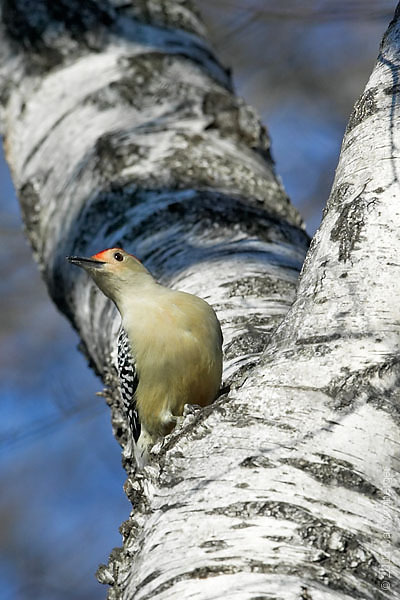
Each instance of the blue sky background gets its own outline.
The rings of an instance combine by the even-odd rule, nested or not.
[[[104,599],[107,590],[93,578],[97,567],[121,541],[118,527],[129,515],[130,505],[122,490],[124,479],[119,448],[112,435],[108,409],[103,399],[95,395],[102,385],[88,369],[85,359],[77,350],[78,339],[65,318],[57,312],[48,297],[23,234],[19,209],[6,164],[0,156],[0,299],[0,399],[2,416],[0,423],[0,600]],[[238,93],[257,108],[269,129],[278,171],[291,198],[306,218],[309,232],[315,231],[328,196],[345,126],[353,105],[364,86],[377,56],[379,42],[397,3],[383,0],[361,4],[353,2],[360,14],[340,13],[338,0],[319,2],[287,2],[287,6],[312,6],[315,10],[310,16],[299,9],[295,16],[277,11],[274,1],[213,3],[209,0],[202,3],[203,14],[209,26],[214,44],[224,63],[232,67]],[[266,9],[270,4],[276,12],[271,15]]]

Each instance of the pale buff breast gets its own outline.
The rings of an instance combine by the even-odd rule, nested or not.
[[[186,403],[205,406],[211,403],[216,397],[220,387],[222,368],[221,336],[218,322],[214,312],[208,304],[196,297],[179,292],[174,292],[174,296],[160,308],[160,303],[154,311],[149,310],[135,329],[135,339],[134,343],[139,379],[139,383],[136,393],[137,408],[144,427],[153,435],[164,435],[170,431],[174,424],[173,417],[180,416]]]

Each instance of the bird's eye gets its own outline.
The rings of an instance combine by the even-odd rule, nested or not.
[[[118,261],[123,261],[123,256],[120,252],[116,252],[115,254],[114,252],[114,259]]]

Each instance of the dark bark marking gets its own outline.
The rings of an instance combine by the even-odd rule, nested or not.
[[[268,469],[273,468],[276,466],[272,461],[265,456],[261,455],[254,456],[250,456],[243,460],[240,464],[241,467],[246,468],[250,468],[255,469],[260,468],[264,468]]]
[[[254,525],[246,522],[244,521],[241,522],[232,526],[231,528],[234,529],[243,529],[251,527],[254,527]]]
[[[195,60],[189,53],[185,54],[176,50],[172,54],[167,54],[157,51],[151,51],[132,57],[121,57],[119,61],[121,69],[126,73],[119,79],[98,90],[86,96],[84,103],[96,105],[100,110],[107,110],[122,102],[123,104],[134,107],[139,111],[143,111],[143,107],[147,104],[154,106],[168,104],[173,100],[175,105],[181,100],[182,105],[192,109],[186,116],[195,115],[194,106],[199,103],[199,90],[194,88],[189,82],[176,80],[176,73],[170,76],[170,68],[181,62],[186,69],[193,70],[193,63],[205,67],[200,60]],[[172,116],[175,121],[185,114],[175,106]]]
[[[145,586],[149,583],[156,579],[161,575],[163,574],[161,570],[155,569],[155,570],[142,580],[139,585],[136,589],[136,593]]]
[[[242,322],[247,331],[241,333],[241,335],[234,338],[225,348],[225,358],[228,359],[233,358],[237,356],[249,354],[257,354],[262,352],[268,344],[270,337],[270,333],[256,327],[250,323],[248,323],[247,319]],[[267,320],[264,318],[264,326]],[[271,321],[269,317],[268,322]]]
[[[171,39],[165,39],[165,34],[160,36],[164,52],[184,56],[207,71],[211,77],[231,89],[230,74],[228,69],[224,68],[210,50],[198,40],[188,37],[186,32],[202,37],[202,23],[200,17],[196,22],[193,18],[194,8],[187,3],[188,11],[173,10],[177,5],[183,3],[160,0],[157,4],[143,0],[116,6],[109,0],[87,0],[83,3],[77,0],[3,0],[3,30],[15,50],[24,52],[25,68],[28,73],[40,74],[71,61],[72,56],[88,52],[99,52],[105,47],[111,29],[117,35],[124,37],[126,33],[123,27],[119,27],[121,19],[129,19],[136,24],[136,29],[144,30],[147,26],[171,31]],[[148,19],[144,18],[143,11],[139,10],[145,6],[152,7]],[[60,41],[61,37],[68,38],[65,51]],[[212,64],[216,69],[209,69]],[[142,41],[146,43],[144,35]]]
[[[89,48],[93,43],[93,35],[94,31],[98,34],[101,29],[110,27],[114,22],[116,15],[114,8],[108,0],[87,0],[83,3],[79,0],[15,0],[4,0],[2,5],[4,30],[15,49],[24,51],[28,71],[43,72],[59,65],[65,59],[62,53],[57,47],[57,35],[69,35],[76,45],[82,44]],[[89,32],[92,36],[89,42]]]
[[[178,29],[186,31],[189,33],[199,34],[199,28],[195,27],[193,22],[193,18],[187,18],[185,11],[174,10],[174,4],[167,0],[158,0],[157,4],[150,0],[135,0],[135,2],[128,2],[123,7],[119,9],[120,14],[126,14],[127,16],[145,24],[154,25],[165,28]],[[179,5],[183,8],[187,8],[191,17],[195,16],[201,24],[201,18],[193,3],[186,0],[179,0]]]
[[[245,518],[252,518],[260,516],[265,516],[272,517],[299,522],[304,521],[311,517],[311,513],[302,507],[284,502],[265,501],[256,501],[252,502],[239,502],[219,508],[215,508],[205,513],[209,515],[222,514],[230,517]]]
[[[309,591],[309,590],[306,586],[302,586],[301,589],[301,593],[299,597],[299,600],[313,600],[312,596]]]
[[[352,183],[344,182],[339,185],[335,186],[332,190],[327,206],[323,209],[323,217],[324,219],[328,212],[334,208],[339,209],[343,204],[348,194],[350,194],[353,188]]]
[[[297,243],[302,240],[305,247],[307,243],[307,235],[302,231],[289,225],[275,228],[275,217],[271,216],[264,210],[250,205],[245,199],[235,198],[223,194],[204,191],[191,192],[177,203],[172,192],[171,197],[172,210],[168,200],[168,190],[138,189],[133,182],[115,182],[103,186],[103,190],[97,193],[96,197],[83,204],[83,208],[74,225],[73,238],[71,245],[76,253],[84,252],[103,223],[106,213],[108,226],[105,236],[112,238],[114,244],[134,249],[144,231],[163,232],[168,236],[168,231],[175,228],[195,231],[199,226],[208,231],[208,239],[219,238],[221,232],[234,227],[246,234],[249,238],[256,235],[265,242],[290,241]],[[155,210],[151,215],[143,217],[130,231],[120,238],[116,239],[118,229],[126,223],[126,215],[129,210],[151,200],[157,200],[158,196],[165,200],[164,205]],[[186,257],[189,265],[192,261],[199,261],[203,255],[206,259],[211,253],[215,256],[225,256],[232,253],[232,248],[229,243],[201,250],[188,247],[185,253],[182,240],[177,240],[180,253]],[[149,260],[153,263],[165,262],[164,252],[174,253],[174,245],[169,241],[167,245],[156,248],[146,256],[139,256],[144,261]],[[269,261],[274,262],[272,256],[264,252]],[[242,244],[242,253],[246,252],[245,244]],[[71,248],[66,249],[66,253],[70,252]],[[294,264],[287,266],[298,267]],[[108,154],[107,148],[104,155]]]
[[[400,84],[394,84],[394,85],[386,88],[382,91],[386,94],[384,95],[397,95],[400,91]]]
[[[32,148],[26,158],[24,164],[24,168],[32,160],[49,137],[50,135],[64,120],[66,118],[76,110],[76,107],[72,107],[72,108],[61,115],[52,125],[50,129],[43,132],[43,136],[39,140]]]
[[[332,229],[330,237],[332,241],[339,242],[339,260],[345,262],[350,258],[351,252],[359,238],[364,222],[364,217],[363,210],[358,201],[356,200],[345,205],[336,221],[334,228]]]
[[[278,224],[280,218],[296,226],[301,223],[288,203],[287,197],[281,189],[277,189],[273,180],[261,175],[257,177],[243,165],[237,170],[231,156],[216,158],[209,150],[208,133],[190,135],[176,132],[176,136],[190,149],[190,153],[185,149],[174,150],[161,161],[160,168],[164,162],[170,172],[166,186],[172,189],[207,189],[218,186],[221,182],[215,175],[216,171],[215,160],[219,161],[222,172],[232,179],[232,189],[241,189],[243,185],[243,177],[249,180],[248,196],[252,204],[276,216],[275,222],[271,223],[271,229],[285,233],[285,222],[282,229]],[[120,170],[136,164],[147,157],[147,150],[136,145],[133,131],[105,133],[98,141],[93,151],[83,158],[75,174],[76,178],[84,176],[87,171],[93,171],[101,183],[114,186],[114,188],[136,183],[142,187],[150,189],[159,185],[159,181],[149,173],[145,181],[138,176],[127,181],[121,180]],[[186,99],[179,110],[185,112],[190,116],[194,110],[195,98],[192,103]],[[160,128],[159,119],[156,123],[149,123],[145,126],[151,131]],[[298,231],[298,242],[301,236],[306,244],[308,239],[304,231]],[[145,128],[136,127],[135,130],[145,134]],[[260,212],[254,219],[254,229],[257,230],[256,217],[261,216]],[[275,201],[269,205],[272,194]],[[110,88],[102,92],[109,94]],[[139,91],[139,97],[143,97],[143,92]],[[132,97],[128,92],[127,97]],[[111,104],[115,104],[110,98]]]
[[[181,476],[176,475],[176,476],[173,475],[168,477],[168,479],[164,477],[160,479],[160,483],[162,480],[162,486],[167,488],[170,489],[181,484],[181,483],[186,480]]]
[[[226,541],[222,540],[208,540],[204,542],[198,546],[203,549],[208,553],[212,553],[215,551],[226,549],[228,548],[228,545]]]
[[[339,253],[338,257],[339,261],[345,262],[350,259],[353,250],[356,244],[360,241],[362,229],[363,229],[369,206],[374,204],[377,199],[376,197],[368,199],[368,203],[362,196],[363,191],[352,200],[347,203],[343,206],[337,219],[335,225],[332,229],[330,237],[332,241],[339,242]]]
[[[95,143],[93,151],[94,159],[94,167],[104,182],[112,181],[122,169],[136,164],[140,160],[145,159],[148,155],[148,151],[146,147],[135,144],[130,137],[122,132],[114,132],[112,133],[106,133],[99,137]]]
[[[292,297],[294,285],[292,282],[286,281],[281,279],[277,279],[267,275],[260,275],[252,277],[244,277],[234,282],[224,284],[220,287],[228,287],[228,297],[243,297],[254,296],[271,300],[276,296],[278,301],[282,303],[282,299],[286,296],[289,302],[292,302]]]
[[[339,339],[342,339],[342,335],[339,333],[334,333],[329,335],[318,335],[312,336],[305,338],[298,338],[296,341],[296,345],[322,344],[331,343],[329,342],[335,341]]]
[[[262,539],[266,539],[275,542],[283,543],[287,542],[287,537],[283,535],[265,535],[261,536]]]
[[[99,25],[110,26],[116,17],[111,3],[107,0],[85,0],[84,4],[79,0],[59,0],[55,2],[51,0],[3,0],[2,6],[3,14],[3,20],[8,35],[20,44],[30,48],[41,45],[44,34],[48,28],[54,28],[55,23],[59,24],[73,35],[77,37]]]
[[[18,191],[18,196],[20,201],[21,209],[23,213],[25,225],[25,229],[28,235],[35,258],[38,259],[43,241],[38,229],[41,219],[41,198],[34,181],[28,181],[20,187]]]
[[[362,122],[366,119],[374,114],[378,111],[378,106],[375,97],[377,92],[377,88],[370,88],[363,93],[356,103],[352,112],[346,129],[345,136],[353,129]]]
[[[242,100],[222,91],[212,91],[205,94],[203,101],[203,112],[212,119],[206,129],[217,129],[222,137],[234,137],[259,153],[263,158],[269,162],[273,162],[270,152],[270,140],[266,128],[261,124],[257,114],[253,109],[245,104]]]
[[[379,562],[371,551],[367,548],[368,539],[360,533],[354,534],[337,527],[331,522],[312,519],[311,523],[307,523],[298,529],[298,533],[308,545],[319,550],[318,559],[323,567],[325,574],[321,578],[330,588],[351,594],[358,598],[365,598],[363,591],[349,582],[348,578],[343,577],[343,572],[347,572],[357,580],[377,590],[381,589],[380,585],[385,578]],[[385,594],[378,591],[374,598],[384,598]],[[329,571],[329,580],[327,574]]]
[[[376,341],[382,341],[376,339],[376,333],[351,332],[347,333],[336,332],[331,334],[311,336],[306,338],[298,338],[296,341],[296,345],[306,346],[311,345],[319,345],[316,349],[318,352],[323,353],[329,352],[329,348],[327,345],[338,340],[348,340],[352,339],[361,340],[372,338]],[[339,319],[345,317],[347,312],[342,313],[338,313],[335,318]],[[343,274],[339,277],[347,278],[347,274]],[[337,347],[336,343],[335,347]]]
[[[378,488],[363,477],[358,473],[354,471],[354,467],[351,464],[320,453],[322,462],[313,462],[303,459],[298,459],[292,458],[282,459],[282,463],[290,465],[309,474],[318,481],[330,486],[339,486],[353,491],[357,491],[368,497],[375,499],[382,499],[382,494]]]
[[[172,578],[166,581],[157,587],[157,595],[171,588],[179,582],[192,579],[207,579],[210,577],[216,577],[220,575],[234,574],[242,571],[233,565],[218,565],[220,566],[208,565],[210,566],[196,568],[189,572],[183,573]],[[149,594],[142,596],[141,600],[149,600],[154,599],[154,592],[150,592]],[[136,595],[144,586],[144,582],[141,582],[137,587],[135,591]]]
[[[399,426],[400,422],[400,408],[398,400],[398,388],[400,385],[400,359],[397,357],[388,357],[386,361],[379,364],[373,365],[365,369],[352,372],[332,380],[329,386],[321,390],[332,398],[332,408],[346,414],[354,409],[353,404],[356,398],[364,397],[366,402],[373,405],[376,409],[385,411]],[[390,381],[390,385],[386,385],[386,377],[390,378],[395,373],[394,381]]]
[[[244,379],[251,371],[251,370],[257,366],[260,360],[261,356],[259,355],[253,355],[250,360],[238,368],[235,372],[235,374],[228,378],[224,383],[232,387],[236,385],[236,386],[240,387],[243,383]]]
[[[166,159],[168,166],[171,170],[175,181],[179,182],[181,187],[209,188],[213,187],[218,189],[222,184],[221,177],[229,179],[231,189],[242,189],[243,181],[247,181],[248,195],[257,199],[259,203],[268,204],[273,195],[273,203],[268,207],[271,212],[276,210],[276,214],[291,221],[293,212],[289,206],[286,195],[282,189],[277,187],[275,181],[271,178],[267,177],[266,173],[256,174],[254,170],[243,162],[240,163],[230,155],[218,155],[209,151],[209,143],[207,133],[202,134],[192,134],[180,133],[179,135],[185,147],[174,149]],[[189,155],[186,146],[191,149]]]
[[[267,502],[240,502],[216,509],[205,514],[223,514],[227,516],[241,518],[253,518],[261,516],[269,516],[279,519],[292,521],[298,524],[297,533],[306,543],[316,551],[314,563],[322,565],[321,569],[317,569],[314,577],[322,582],[330,588],[351,594],[358,598],[364,598],[363,593],[356,585],[352,585],[342,574],[344,570],[371,587],[378,590],[384,577],[378,561],[372,552],[367,549],[368,538],[360,533],[354,534],[338,527],[330,520],[317,518],[308,510],[300,506],[282,502],[265,501]],[[377,591],[376,599],[385,598]],[[309,576],[309,567],[304,573]]]
[[[179,502],[175,502],[177,503],[170,504],[166,503],[166,504],[160,506],[159,509],[162,512],[166,512],[170,510],[173,510],[187,507],[187,503]]]

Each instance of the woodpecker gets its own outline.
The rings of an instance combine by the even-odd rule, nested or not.
[[[68,262],[83,268],[92,278],[102,292],[114,302],[121,316],[121,327],[118,339],[118,366],[121,396],[135,444],[135,458],[140,469],[146,464],[150,446],[172,431],[186,404],[209,405],[216,399],[220,388],[222,372],[222,336],[220,324],[212,307],[199,297],[182,291],[173,290],[158,283],[138,258],[120,248],[110,248],[102,251],[88,258],[75,256],[67,257]]]

